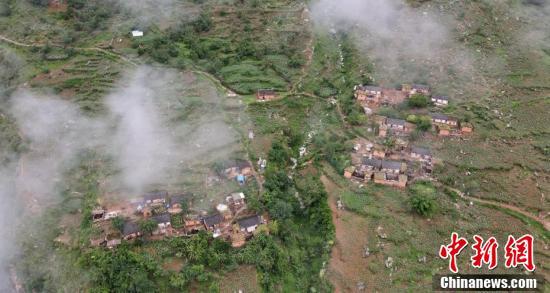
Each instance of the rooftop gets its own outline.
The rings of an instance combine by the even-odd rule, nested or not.
[[[449,99],[449,97],[447,96],[433,96],[433,99],[438,100],[443,100],[448,101]]]
[[[365,158],[363,160],[363,164],[369,166],[376,168],[380,168],[382,163],[382,161],[377,159],[373,159]]]
[[[159,224],[164,223],[170,223],[171,221],[170,215],[165,213],[166,214],[161,214],[153,216],[151,219],[157,223]]]
[[[255,226],[260,224],[261,222],[261,218],[259,215],[256,215],[248,217],[238,220],[238,223],[241,228],[247,228]]]
[[[244,193],[240,192],[241,193],[232,193],[231,196],[234,202],[235,201],[240,200],[245,198],[245,197]]]
[[[391,161],[383,160],[381,163],[381,167],[384,169],[400,170],[401,168],[402,163],[398,161]]]
[[[405,120],[392,118],[386,118],[386,124],[391,125],[402,125],[404,126],[406,122]]]
[[[213,214],[215,215],[211,215],[204,218],[203,219],[204,222],[207,227],[210,227],[220,223],[223,221],[223,216],[219,214]]]
[[[448,116],[443,114],[435,113],[433,114],[431,114],[432,119],[444,120],[448,120],[451,118]]]
[[[416,147],[412,147],[411,150],[412,153],[414,153],[422,155],[431,155],[431,151],[430,150],[426,148]]]
[[[412,84],[412,88],[415,89],[428,90],[430,89],[428,85],[420,84]]]
[[[125,221],[122,233],[125,237],[126,236],[136,233],[140,231],[138,226],[137,223],[129,221]]]
[[[377,92],[382,91],[382,88],[378,86],[364,85],[360,85],[356,88],[359,90],[368,91],[375,91]]]

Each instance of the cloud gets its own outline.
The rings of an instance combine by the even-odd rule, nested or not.
[[[380,83],[390,84],[414,81],[418,82],[445,81],[453,84],[455,78],[470,80],[474,80],[475,74],[474,60],[467,49],[453,40],[451,32],[452,20],[445,17],[433,7],[429,6],[414,8],[401,0],[321,0],[312,6],[312,15],[317,26],[328,29],[334,32],[340,31],[351,32],[359,48],[366,53],[375,65],[375,75]]]
[[[107,111],[101,114],[90,116],[73,103],[52,95],[45,95],[22,90],[13,93],[10,98],[8,110],[15,120],[20,134],[26,140],[27,150],[19,156],[11,154],[5,164],[0,167],[0,247],[0,268],[6,272],[10,261],[18,251],[16,240],[18,226],[23,218],[39,214],[42,209],[60,202],[58,186],[66,172],[79,163],[79,154],[90,149],[113,158],[115,173],[109,180],[114,191],[135,196],[157,187],[168,189],[169,184],[181,184],[183,170],[196,163],[211,163],[207,159],[225,158],[232,152],[239,135],[226,121],[223,106],[223,99],[212,84],[198,79],[190,74],[183,74],[177,71],[143,66],[127,74],[105,99]],[[11,286],[8,274],[0,273],[0,291]]]

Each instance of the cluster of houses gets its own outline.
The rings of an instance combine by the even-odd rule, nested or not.
[[[393,148],[389,148],[366,140],[361,138],[355,141],[352,156],[352,165],[348,167],[343,171],[346,178],[362,182],[372,182],[385,185],[400,187],[405,187],[412,179],[429,178],[433,168],[433,159],[430,149],[416,146],[409,146],[405,143]]]
[[[192,214],[187,211],[188,202],[192,196],[191,194],[176,194],[170,195],[165,191],[148,192],[141,198],[132,202],[132,214],[124,213],[120,211],[108,211],[104,208],[98,207],[92,211],[92,219],[97,228],[102,231],[101,235],[91,240],[91,246],[104,246],[111,248],[121,244],[123,240],[128,241],[145,236],[151,239],[158,239],[171,236],[175,237],[190,236],[204,230],[212,233],[213,237],[221,237],[231,242],[234,247],[242,246],[253,234],[259,226],[266,223],[264,217],[248,210],[244,193],[233,193],[226,197],[225,202],[217,205],[213,213]],[[114,218],[122,219],[123,223],[118,232],[112,227]],[[145,226],[144,222],[148,222],[149,228]]]
[[[409,145],[409,134],[418,126],[406,120],[374,115],[374,110],[381,106],[394,106],[402,103],[415,94],[421,94],[429,98],[432,104],[438,107],[445,107],[449,105],[449,98],[445,96],[432,95],[430,87],[422,84],[404,84],[398,89],[394,89],[368,85],[359,85],[354,87],[354,96],[378,127],[378,136],[386,140],[394,140],[391,147],[360,139],[356,141],[352,155],[352,164],[344,170],[344,177],[363,182],[372,182],[391,186],[404,187],[413,180],[431,177],[434,161],[431,152],[428,148]],[[433,128],[439,136],[461,135],[470,133],[474,130],[470,123],[462,122],[453,117],[437,113],[422,116],[422,119],[430,120]]]
[[[449,105],[449,96],[432,95],[430,87],[426,85],[418,84],[403,84],[400,89],[390,89],[377,86],[363,85],[354,86],[354,96],[363,107],[366,114],[372,114],[376,108],[382,105],[396,105],[401,103],[413,95],[417,94],[421,94],[429,97],[432,104],[439,107],[445,107]],[[448,136],[452,135],[457,136],[470,133],[474,130],[472,124],[465,122],[459,122],[458,119],[437,113],[430,114],[432,123],[436,132],[441,136]],[[415,129],[415,125],[404,120],[391,118],[381,117],[384,119],[377,119],[379,127],[379,136],[384,137],[391,133],[398,136],[406,135]]]

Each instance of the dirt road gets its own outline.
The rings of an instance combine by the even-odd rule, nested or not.
[[[516,206],[496,201],[474,197],[466,195],[461,191],[455,188],[444,185],[439,182],[435,183],[441,185],[457,193],[461,198],[475,202],[496,206],[505,209],[513,211],[521,214],[543,225],[546,230],[550,230],[550,221],[545,220],[543,216],[539,217],[536,216],[531,213],[527,212]]]
[[[363,258],[365,246],[367,245],[367,229],[368,225],[367,221],[364,217],[358,216],[346,210],[339,210],[336,203],[339,196],[339,188],[334,182],[324,175],[320,178],[329,196],[329,203],[332,213],[332,219],[335,226],[335,234],[336,238],[335,243],[332,249],[330,262],[327,272],[327,276],[335,288],[335,292],[356,292],[359,283],[369,283],[368,258]]]

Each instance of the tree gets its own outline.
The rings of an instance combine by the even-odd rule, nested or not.
[[[428,97],[422,94],[414,94],[408,98],[408,105],[411,107],[419,108],[423,108],[427,106],[429,102],[429,101]]]
[[[146,233],[152,234],[152,233],[157,227],[157,223],[154,221],[150,219],[146,219],[139,222],[139,226],[142,231]]]
[[[119,231],[122,232],[124,227],[124,222],[123,218],[116,216],[118,217],[113,218],[111,224],[112,222],[112,226]]]
[[[425,217],[428,217],[434,214],[437,208],[437,204],[435,200],[436,191],[432,184],[428,182],[419,182],[409,187],[409,193],[411,196],[410,203],[414,211],[419,214]]]
[[[422,194],[416,194],[411,197],[411,204],[414,210],[419,214],[425,217],[429,217],[430,216],[434,213],[436,206],[434,199]]]
[[[431,118],[428,116],[423,116],[418,119],[416,124],[418,129],[422,131],[426,131],[431,128]]]
[[[97,249],[82,257],[82,262],[91,268],[92,276],[94,279],[92,283],[94,287],[92,292],[155,292],[155,284],[151,277],[159,272],[159,268],[155,260],[145,255],[130,251],[126,247],[122,246],[114,250],[105,251]]]
[[[9,3],[5,2],[0,2],[0,17],[7,17],[11,15],[12,11],[10,6]]]

